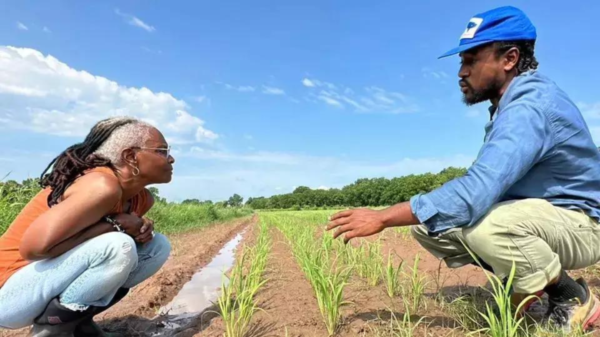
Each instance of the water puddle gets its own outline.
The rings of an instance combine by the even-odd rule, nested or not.
[[[221,287],[223,283],[227,284],[227,279],[222,275],[232,267],[235,261],[235,250],[241,241],[244,232],[240,232],[222,248],[209,264],[193,275],[192,279],[184,285],[180,291],[169,304],[161,308],[160,313],[168,315],[177,315],[193,313],[199,313],[210,307],[217,299],[220,294]]]

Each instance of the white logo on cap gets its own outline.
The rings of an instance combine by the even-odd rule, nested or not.
[[[466,29],[462,35],[460,39],[470,39],[474,37],[481,24],[484,20],[481,18],[473,17],[469,22]]]

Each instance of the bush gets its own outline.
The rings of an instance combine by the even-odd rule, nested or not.
[[[216,221],[225,221],[251,214],[253,211],[248,208],[221,208],[210,205],[167,203],[156,203],[147,215],[151,219],[155,220],[155,226],[157,230],[163,233],[170,233],[179,232],[194,228],[203,227]]]

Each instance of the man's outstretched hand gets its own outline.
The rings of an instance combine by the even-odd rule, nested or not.
[[[348,243],[353,238],[369,236],[379,233],[386,228],[384,214],[380,211],[379,211],[363,208],[359,209],[349,210],[339,212],[331,216],[330,220],[327,226],[327,230],[337,229],[334,233],[334,239],[345,233],[344,238],[344,243]]]
[[[369,236],[380,232],[387,227],[415,225],[419,223],[419,219],[413,213],[409,202],[403,202],[382,210],[372,210],[364,208],[359,209],[342,211],[335,214],[331,217],[327,226],[327,230],[337,229],[334,234],[335,239],[341,235],[344,234],[344,242],[347,243],[353,238]]]

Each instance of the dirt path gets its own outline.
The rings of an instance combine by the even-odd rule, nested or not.
[[[96,317],[96,321],[101,323],[104,329],[111,332],[116,332],[126,336],[141,336],[146,335],[152,330],[154,322],[150,320],[157,315],[159,307],[168,303],[177,293],[185,283],[191,279],[192,275],[209,262],[214,257],[224,244],[249,225],[256,222],[257,217],[253,216],[224,223],[215,224],[208,227],[176,235],[169,236],[173,249],[168,261],[158,273],[138,286],[122,301],[106,312]],[[21,329],[13,331],[0,330],[0,336],[12,337],[21,336],[26,336],[29,329]]]
[[[267,267],[267,283],[257,297],[257,300],[264,312],[257,313],[254,319],[253,330],[262,332],[257,336],[287,336],[293,337],[298,336],[327,336],[327,332],[321,318],[311,286],[293,255],[290,247],[280,231],[274,228],[271,231],[273,243],[271,254]]]

